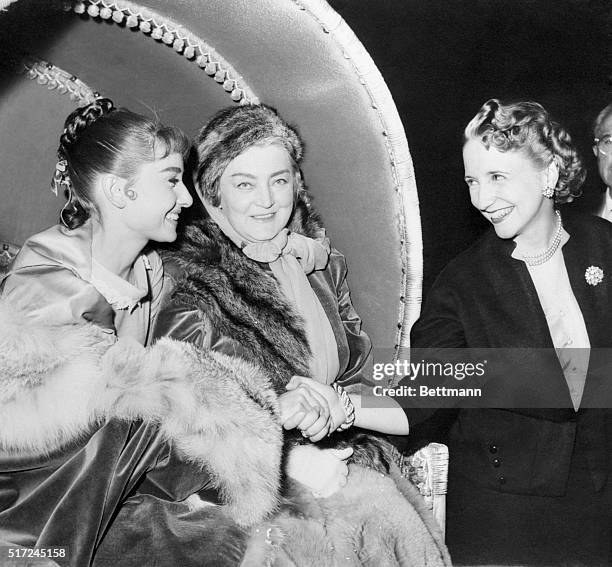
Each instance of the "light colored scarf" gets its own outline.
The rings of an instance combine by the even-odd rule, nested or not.
[[[248,257],[257,262],[268,263],[284,295],[296,308],[298,313],[304,320],[306,334],[312,355],[309,365],[312,378],[323,383],[332,383],[336,378],[339,371],[339,362],[337,345],[331,324],[318,298],[312,288],[306,276],[314,271],[325,269],[329,259],[330,249],[329,240],[324,236],[320,239],[314,239],[292,232],[285,228],[269,241],[249,241],[239,235],[219,208],[204,202],[206,210],[225,235]]]

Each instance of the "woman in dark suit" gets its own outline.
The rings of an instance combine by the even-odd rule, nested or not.
[[[605,369],[608,362],[602,348],[612,347],[612,225],[597,218],[562,214],[556,206],[578,197],[585,174],[567,131],[551,120],[545,109],[533,101],[505,105],[494,99],[486,102],[465,130],[463,154],[466,180],[472,203],[493,226],[474,246],[452,261],[439,276],[427,298],[421,316],[412,329],[413,348],[503,349],[513,362],[483,385],[484,390],[501,392],[504,408],[451,409],[447,435],[450,451],[447,528],[447,543],[456,564],[610,565],[610,461],[612,432]],[[441,421],[432,410],[406,410],[413,432],[425,418]]]

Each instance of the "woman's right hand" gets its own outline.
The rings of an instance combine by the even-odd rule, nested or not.
[[[328,425],[330,414],[329,406],[325,398],[315,391],[305,386],[290,390],[278,396],[281,416],[281,423],[285,429],[292,429],[300,425],[300,429],[305,429],[304,424],[308,424],[308,427],[322,429]]]
[[[305,388],[313,395],[317,395],[323,398],[326,402],[329,409],[330,415],[327,432],[324,433],[308,423],[301,423],[297,426],[303,431],[305,436],[316,442],[321,439],[328,433],[334,432],[343,424],[347,417],[342,400],[336,392],[331,386],[303,376],[293,376],[291,380],[286,387],[288,391]]]

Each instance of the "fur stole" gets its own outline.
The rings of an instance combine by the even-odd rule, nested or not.
[[[107,420],[148,420],[158,423],[161,433],[176,445],[186,458],[212,475],[225,500],[229,514],[239,525],[253,525],[276,507],[280,480],[282,436],[275,393],[260,371],[244,361],[213,352],[199,352],[187,343],[163,339],[147,349],[133,340],[115,338],[94,325],[48,326],[31,320],[0,300],[0,450],[16,454],[20,452],[48,455],[85,438]]]

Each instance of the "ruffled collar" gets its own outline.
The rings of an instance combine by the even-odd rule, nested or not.
[[[92,257],[91,270],[91,283],[115,310],[127,310],[132,311],[148,293],[147,288],[143,289],[124,279],[110,271]],[[142,254],[135,263],[132,272],[134,282],[140,282],[146,281],[146,271],[149,267],[147,257]]]

